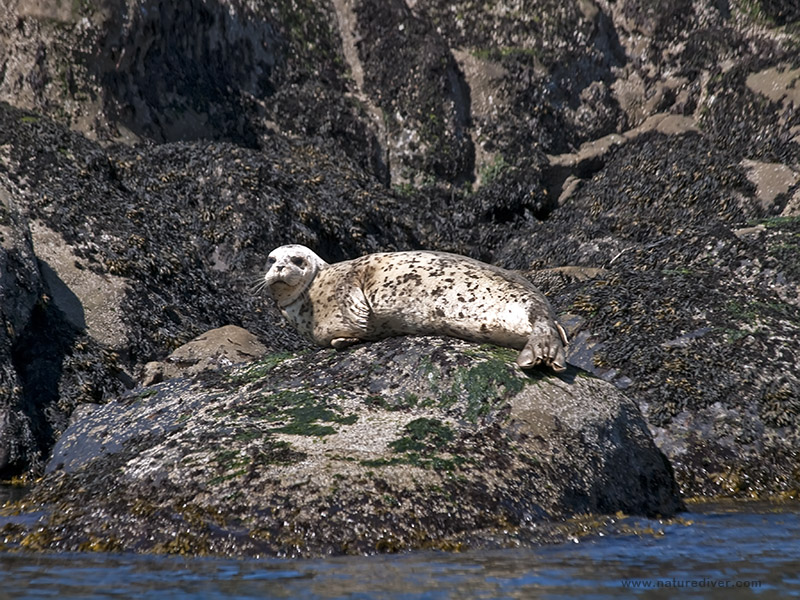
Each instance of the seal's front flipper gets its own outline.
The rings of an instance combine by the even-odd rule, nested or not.
[[[353,332],[348,335],[355,337],[367,336],[370,325],[372,319],[372,310],[356,274],[352,272],[347,274],[335,291],[335,299],[347,328]]]
[[[520,368],[527,369],[542,365],[548,366],[557,372],[565,371],[566,367],[566,356],[565,347],[567,343],[566,333],[557,322],[540,322],[535,323],[532,332],[525,346],[517,357],[516,362]]]

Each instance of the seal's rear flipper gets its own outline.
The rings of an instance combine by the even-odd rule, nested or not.
[[[339,337],[332,339],[330,343],[333,348],[340,350],[361,342],[362,340],[358,338]]]
[[[525,346],[517,357],[516,362],[520,368],[527,369],[542,365],[548,366],[557,372],[565,371],[566,367],[566,356],[565,347],[567,343],[566,333],[559,323],[535,323],[534,330]]]

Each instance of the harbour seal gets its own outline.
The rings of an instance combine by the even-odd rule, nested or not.
[[[445,335],[481,343],[489,343],[521,350],[515,362],[525,370],[542,364],[560,372],[566,368],[566,335],[546,297],[530,282],[510,271],[459,255],[428,251],[376,253],[330,265],[306,246],[287,245],[276,248],[269,255],[263,283],[287,320],[305,337],[323,347],[343,348],[356,342],[373,341],[399,335]]]

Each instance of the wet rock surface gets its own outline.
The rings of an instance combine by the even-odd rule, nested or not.
[[[286,325],[270,301],[253,291],[269,251],[280,244],[304,243],[330,263],[377,251],[422,248],[455,252],[525,273],[547,293],[573,338],[568,361],[619,388],[641,411],[659,447],[669,457],[683,495],[796,498],[800,488],[796,456],[800,448],[800,102],[800,23],[794,1],[678,0],[660,3],[645,0],[499,3],[347,0],[258,4],[228,0],[188,0],[177,5],[145,0],[4,2],[0,17],[0,478],[37,477],[71,418],[80,423],[97,405],[119,406],[125,393],[173,373],[145,374],[145,364],[160,362],[189,341],[224,325],[245,328],[270,355],[314,350]],[[202,377],[159,386],[200,386]],[[455,356],[470,357],[470,349],[453,341]],[[54,470],[45,480],[54,490],[60,477]],[[414,388],[418,375],[400,385]]]

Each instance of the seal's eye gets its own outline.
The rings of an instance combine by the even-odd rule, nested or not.
[[[305,266],[305,262],[306,262],[303,258],[299,257],[292,257],[291,262],[295,265],[299,267],[301,267]]]
[[[267,265],[272,265],[276,262],[276,258],[272,257],[268,257],[268,258],[266,262]]]

